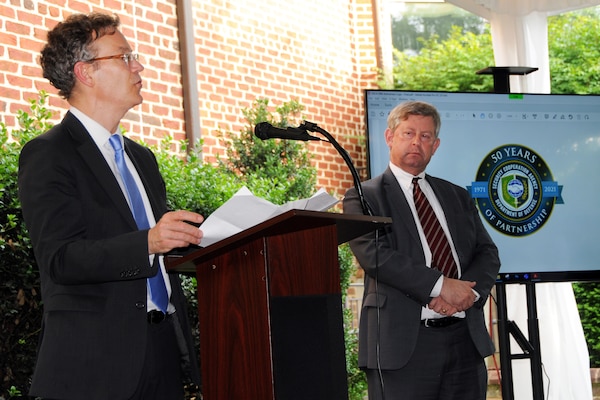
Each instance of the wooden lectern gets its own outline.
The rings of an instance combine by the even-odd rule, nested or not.
[[[167,257],[167,269],[181,273],[196,273],[197,283],[203,399],[208,400],[295,400],[335,400],[348,398],[342,306],[337,245],[391,223],[391,218],[297,210],[291,210],[205,248],[201,248],[183,255]]]

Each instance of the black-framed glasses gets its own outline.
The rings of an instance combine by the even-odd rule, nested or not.
[[[104,60],[115,59],[119,59],[119,58],[123,60],[127,66],[130,66],[130,62],[134,60],[137,61],[139,60],[139,54],[137,53],[129,52],[131,53],[126,53],[108,56],[94,58],[92,59],[86,60],[86,62],[90,62]]]

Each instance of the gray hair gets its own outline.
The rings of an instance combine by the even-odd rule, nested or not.
[[[439,134],[441,126],[441,118],[436,108],[432,105],[428,103],[419,101],[407,101],[398,105],[389,113],[387,121],[388,127],[393,133],[400,123],[405,120],[411,115],[418,115],[432,117],[435,128],[435,137],[437,138]]]

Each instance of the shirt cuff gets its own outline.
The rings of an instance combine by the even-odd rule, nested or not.
[[[441,293],[441,291],[443,283],[443,275],[441,275],[438,279],[432,290],[430,294],[430,297],[434,298],[439,296]]]

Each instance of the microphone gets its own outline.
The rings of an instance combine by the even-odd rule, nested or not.
[[[306,129],[302,127],[294,128],[295,127],[279,128],[275,127],[267,122],[261,122],[255,126],[254,132],[257,137],[263,140],[277,138],[281,139],[296,140],[307,141],[312,140],[321,141],[322,139],[308,134]]]

